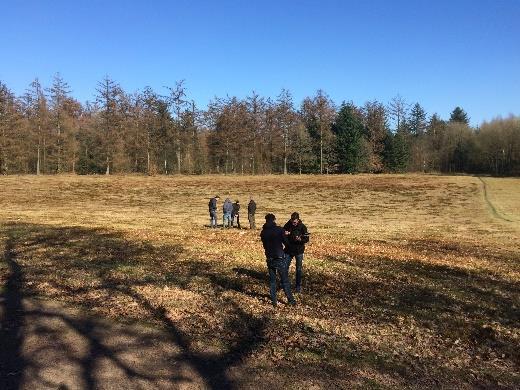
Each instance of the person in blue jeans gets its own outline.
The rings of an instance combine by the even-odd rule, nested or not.
[[[276,216],[270,213],[265,216],[266,222],[263,226],[260,236],[264,248],[270,280],[270,295],[273,306],[277,307],[277,301],[276,274],[278,273],[281,281],[281,285],[284,291],[290,305],[295,305],[296,302],[292,294],[290,282],[288,276],[289,259],[284,252],[285,235],[284,230],[275,224]]]
[[[232,223],[231,217],[233,210],[233,205],[230,199],[226,198],[223,205],[223,227],[226,228],[230,228]]]
[[[288,259],[288,265],[289,267],[293,257],[295,258],[296,274],[295,287],[295,291],[299,293],[301,292],[302,284],[302,273],[305,245],[305,244],[309,242],[309,234],[306,227],[301,220],[298,212],[293,212],[291,218],[284,226],[287,244],[284,249]]]

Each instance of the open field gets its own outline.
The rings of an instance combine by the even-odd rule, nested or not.
[[[24,388],[188,388],[387,388],[520,388],[520,179],[414,175],[258,176],[147,177],[137,176],[91,177],[64,176],[46,177],[0,177],[0,243],[4,259],[0,266],[0,285],[2,314],[0,370],[8,384]],[[296,295],[297,307],[285,306],[284,296],[276,311],[269,303],[267,273],[258,231],[208,229],[207,202],[214,195],[240,200],[244,211],[251,193],[258,203],[257,226],[266,212],[274,212],[282,225],[293,211],[298,211],[312,234],[304,263],[303,294]],[[242,224],[247,226],[247,215],[242,215]]]

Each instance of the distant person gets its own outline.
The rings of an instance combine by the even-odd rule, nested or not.
[[[233,227],[235,223],[235,218],[236,220],[236,224],[239,230],[240,228],[241,230],[240,221],[240,207],[239,200],[236,200],[234,204],[233,202],[233,209],[231,219],[231,223]]]
[[[260,236],[264,248],[270,280],[270,295],[273,306],[277,307],[277,301],[276,274],[278,273],[280,278],[282,287],[288,300],[288,304],[295,305],[296,303],[292,294],[288,273],[289,259],[284,252],[284,243],[285,241],[284,230],[275,223],[276,218],[274,214],[267,214],[265,217],[266,222],[263,226]]]
[[[286,237],[286,243],[285,252],[288,258],[288,267],[290,266],[292,258],[294,257],[296,262],[296,271],[295,290],[300,294],[302,285],[302,272],[305,244],[309,242],[309,234],[306,227],[301,220],[298,213],[294,212],[291,216],[291,219],[285,224],[284,229]]]
[[[208,204],[209,208],[210,220],[210,227],[212,228],[216,228],[217,226],[217,203],[220,198],[217,194],[215,197],[211,198]]]
[[[230,199],[226,198],[223,205],[223,227],[227,228],[231,227],[231,217],[233,210],[233,205]]]
[[[248,219],[250,227],[250,229],[256,229],[255,220],[256,207],[257,207],[255,202],[253,198],[251,197],[249,202],[248,205]]]

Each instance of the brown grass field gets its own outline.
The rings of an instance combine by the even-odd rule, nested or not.
[[[45,177],[24,176],[0,177],[0,243],[4,259],[0,265],[2,321],[0,369],[8,386],[23,388],[345,388],[520,388],[520,179],[417,175],[347,175],[343,176],[182,176],[160,177],[128,176],[98,177],[61,176]],[[270,305],[266,267],[258,230],[208,229],[208,199],[217,193],[224,198],[240,199],[244,211],[251,193],[258,203],[257,224],[261,226],[265,212],[275,212],[281,225],[297,210],[312,234],[304,262],[303,294],[296,294],[297,307],[287,306],[282,293],[277,310]],[[247,225],[247,215],[243,212],[242,225]]]

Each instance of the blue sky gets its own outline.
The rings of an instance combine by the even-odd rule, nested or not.
[[[129,92],[150,86],[160,93],[165,93],[164,87],[184,78],[190,97],[203,107],[214,97],[233,96],[244,97],[254,90],[261,95],[276,97],[282,88],[290,89],[297,104],[321,87],[337,103],[348,99],[359,105],[375,98],[385,103],[398,93],[410,103],[418,102],[430,113],[437,112],[446,119],[457,104],[467,110],[473,126],[497,116],[520,115],[520,0],[386,1],[382,0],[352,1],[329,0],[275,1],[104,1],[6,1],[0,9],[0,80],[17,94],[22,94],[32,80],[37,76],[44,85],[50,85],[53,75],[59,71],[72,88],[72,95],[82,101],[93,100],[97,82],[107,74]]]

